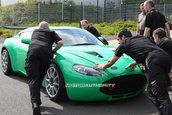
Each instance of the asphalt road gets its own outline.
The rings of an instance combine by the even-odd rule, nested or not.
[[[45,92],[44,88],[42,88],[41,95],[42,102],[41,111],[42,115],[158,115],[156,109],[152,103],[148,100],[146,91],[144,92],[138,96],[130,99],[125,100],[106,102],[108,101],[102,102],[83,102],[71,101],[61,102],[57,103],[57,102],[50,101]],[[30,100],[29,91],[27,83],[28,79],[25,77],[21,75],[17,74],[10,76],[8,76],[4,75],[2,71],[0,69],[0,115],[32,115],[32,110]],[[172,98],[172,92],[168,92],[170,93],[171,100]]]

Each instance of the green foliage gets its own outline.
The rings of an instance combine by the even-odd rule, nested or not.
[[[52,26],[70,26],[79,27],[79,23],[68,23],[64,22],[66,23],[62,22],[58,22],[60,23],[54,23],[49,25]]]
[[[12,9],[11,11],[12,7],[10,6],[6,6],[8,7],[2,8],[1,9],[0,16],[1,14],[0,19],[1,25],[5,25],[10,23],[8,22],[12,22],[12,17],[11,19],[12,15],[11,16],[12,12]]]
[[[40,24],[37,22],[33,22],[30,24],[20,24],[17,26],[38,26]]]
[[[6,29],[2,28],[0,28],[0,37],[3,38],[7,38],[12,37],[14,33],[13,34],[13,30]]]
[[[6,6],[4,7],[0,7],[0,25],[14,25],[25,24],[29,24],[33,22],[40,21],[44,20],[50,23],[62,22],[78,22],[82,19],[84,18],[88,20],[90,21],[88,22],[101,22],[105,21],[111,23],[120,18],[124,18],[124,4],[120,5],[111,0],[107,0],[106,3],[106,9],[100,6],[102,5],[96,6],[91,3],[87,5],[84,2],[82,6],[77,4],[71,0],[53,0],[49,0],[49,3],[45,2],[35,2],[38,0],[26,0],[26,2],[24,3],[19,2],[13,5]],[[144,0],[126,0],[127,6],[126,5],[127,11],[127,20],[130,19],[136,20],[137,18],[138,12],[140,12],[139,7],[140,3],[146,1]],[[154,0],[157,7],[156,8],[163,12],[165,12],[167,19],[168,20],[170,20],[170,16],[171,6],[172,0]],[[62,8],[62,1],[63,1],[63,11]],[[55,4],[51,2],[55,1]],[[162,4],[166,3],[166,5]]]
[[[136,31],[137,22],[135,21],[125,21],[127,22],[121,21],[117,21],[111,24],[104,22],[106,23],[90,23],[90,25],[94,26],[99,32],[102,35],[115,35],[120,29],[125,28],[129,29],[131,31]],[[13,30],[6,29],[2,28],[0,28],[0,36],[4,38],[12,37],[14,33],[13,34]],[[49,25],[52,26],[71,26],[78,27],[80,26],[79,23],[72,23],[56,22],[58,23],[53,23]],[[20,24],[19,26],[38,26],[38,23],[36,22],[31,23],[33,24],[22,24],[22,25]]]
[[[11,5],[5,7],[1,7],[0,18],[1,23],[0,25],[13,25],[11,24],[16,25],[26,23],[31,23],[35,21],[37,21],[37,7],[36,2],[34,2],[30,0],[26,1],[28,2],[22,3],[18,2],[17,4]]]
[[[25,17],[24,21],[23,19],[24,22],[23,23],[30,23],[36,21],[37,21],[37,14],[38,14],[37,10],[37,6],[36,2],[28,3],[26,2],[23,7],[24,11],[23,9],[23,17]],[[22,23],[18,23],[21,24],[22,24]]]
[[[135,21],[129,21],[131,20],[127,21],[123,22],[125,21],[117,21],[112,24],[104,23],[96,24],[92,24],[100,33],[102,35],[115,35],[120,29],[125,28],[130,30],[131,31],[136,31],[137,26],[137,22]]]
[[[168,3],[172,3],[172,1],[170,0],[154,0],[156,4],[157,3],[163,3],[161,4]]]

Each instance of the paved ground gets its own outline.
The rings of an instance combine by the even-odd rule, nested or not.
[[[50,101],[47,95],[46,94],[44,89],[42,89],[41,93],[42,97],[41,97],[43,104],[42,102],[41,111],[42,115],[158,115],[155,106],[148,100],[147,96],[147,92],[144,92],[140,95],[134,98],[125,100],[106,102],[81,102],[73,101],[61,102],[57,103],[57,102]],[[28,85],[27,84],[28,78],[25,77],[18,74],[13,75],[11,76],[7,76],[2,73],[0,70],[0,115],[32,115],[32,112],[30,100]],[[118,45],[117,40],[109,40],[107,41],[111,44],[110,45],[114,46]],[[169,92],[170,96],[171,100],[172,98],[172,92]],[[3,39],[0,39],[0,42],[3,42]],[[0,43],[0,49],[1,47],[2,43],[1,45]],[[0,66],[1,68],[1,63]]]
[[[157,111],[153,104],[149,101],[147,97],[147,93],[145,92],[134,98],[125,100],[106,102],[108,101],[96,102],[80,102],[74,101],[58,102],[54,102],[50,100],[49,99],[45,92],[45,91],[44,87],[41,92],[41,97],[42,101],[41,110],[42,115],[157,115],[156,113]],[[0,115],[32,115],[32,110],[30,100],[29,90],[27,82],[28,82],[28,78],[18,74],[16,74],[9,76],[4,75],[2,71],[0,71]],[[0,49],[2,45],[3,44],[0,44]],[[116,43],[114,42],[112,41],[112,43]],[[0,62],[0,66],[1,68],[1,64]]]
[[[114,40],[109,40],[108,42],[110,46],[118,46],[119,45],[117,40],[116,39]]]

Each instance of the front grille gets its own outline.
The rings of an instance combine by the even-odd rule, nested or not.
[[[112,95],[124,94],[134,92],[140,90],[145,87],[146,83],[146,77],[142,75],[130,75],[126,76],[122,76],[116,77],[104,82],[103,83],[100,89],[101,92],[105,94]]]

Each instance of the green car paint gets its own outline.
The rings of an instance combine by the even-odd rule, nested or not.
[[[80,65],[92,68],[96,63],[106,63],[114,54],[116,47],[108,46],[104,45],[99,41],[97,41],[98,45],[65,45],[59,50],[54,54],[54,58],[50,61],[58,66],[62,74],[64,79],[67,97],[72,100],[85,101],[93,101],[108,100],[108,101],[128,98],[136,96],[145,90],[146,83],[146,79],[143,73],[139,67],[136,67],[135,70],[127,69],[123,68],[133,61],[130,57],[124,54],[113,66],[104,70],[98,70],[103,76],[97,76],[85,75],[78,72],[74,69],[74,65]],[[2,46],[1,53],[5,48],[8,51],[11,62],[11,67],[14,72],[19,73],[26,75],[25,68],[24,70],[25,61],[29,44],[28,45],[30,39],[30,35],[24,37],[20,36],[21,33],[33,31],[36,27],[31,27],[31,28],[24,30],[15,36],[11,38],[6,39]],[[118,88],[118,84],[113,84],[110,83],[106,84],[109,90],[107,93],[102,92],[101,89],[103,83],[111,79],[123,77],[121,78],[125,80],[125,76],[132,79],[136,75],[140,76],[136,79],[139,81],[139,77],[143,80],[143,84],[140,88],[136,90],[128,89],[128,92],[124,93],[110,94],[106,94],[115,91],[115,88]],[[61,30],[62,32],[67,29],[70,30],[76,30],[85,34],[91,34],[83,30],[78,28],[72,27],[51,27],[51,29],[56,30]],[[125,91],[125,85],[127,88],[127,84],[119,84]],[[137,87],[135,81],[129,81],[134,83],[132,87]],[[63,40],[63,35],[57,31],[59,35]],[[97,39],[93,35],[89,35],[93,39]],[[45,84],[43,81],[43,85],[45,88]],[[75,37],[75,33],[70,33],[74,35]],[[120,79],[119,80],[120,83]]]

